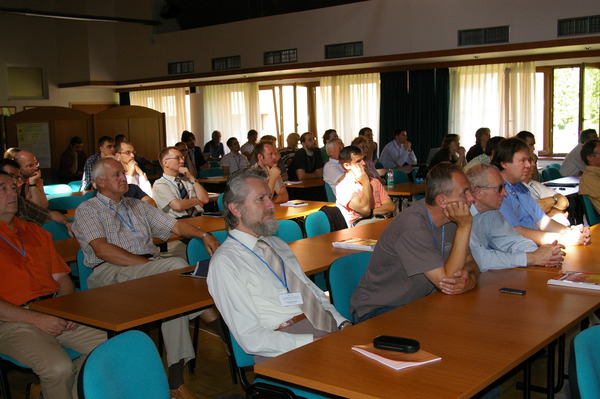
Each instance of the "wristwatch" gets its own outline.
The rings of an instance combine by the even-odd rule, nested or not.
[[[353,325],[352,322],[348,321],[349,320],[344,320],[338,327],[339,330],[343,330],[342,329],[346,323],[350,325]]]
[[[558,201],[558,199],[555,195],[551,197],[554,199],[554,204],[556,205]]]
[[[204,239],[205,237],[210,236],[212,237],[213,235],[209,232],[205,232],[205,233],[201,235],[200,239]]]

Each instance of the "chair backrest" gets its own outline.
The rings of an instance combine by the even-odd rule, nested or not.
[[[218,161],[208,161],[210,167],[213,168],[221,168],[222,166],[220,162]]]
[[[222,168],[209,168],[207,169],[201,170],[197,173],[199,178],[204,178],[216,176],[223,176],[224,172]]]
[[[584,207],[585,214],[589,225],[592,226],[596,224],[600,223],[600,216],[594,207],[591,201],[587,195],[581,195]]]
[[[378,160],[375,163],[375,168],[378,169],[383,169],[384,167],[382,163]]]
[[[394,170],[394,184],[403,183],[409,182],[410,181],[408,176],[407,173],[402,170]]]
[[[77,208],[80,204],[86,200],[81,196],[67,196],[63,197],[52,198],[48,200],[49,204],[48,209],[52,210],[63,209],[73,209]]]
[[[66,239],[70,238],[68,231],[65,225],[58,223],[54,221],[48,221],[42,225],[42,228],[51,233],[53,240],[59,240]],[[73,220],[73,217],[68,219]]]
[[[91,352],[83,366],[78,386],[81,398],[90,399],[126,399],[130,398],[161,399],[170,398],[170,393],[166,375],[161,359],[154,343],[147,335],[139,331],[133,330],[118,335],[102,343]]]
[[[192,238],[188,244],[186,251],[188,260],[188,264],[195,265],[199,261],[205,260],[211,258],[207,251],[202,240],[197,238]],[[227,237],[227,233],[226,229],[221,231],[217,231],[212,233],[215,238],[220,242],[218,243],[223,243]]]
[[[336,197],[332,188],[329,184],[325,182],[324,184],[327,200],[329,202],[334,202],[336,201]]]
[[[78,181],[72,181],[68,183],[68,185],[71,189],[72,192],[77,192],[80,190],[82,182],[81,180],[76,180]]]
[[[543,181],[547,181],[562,178],[562,176],[560,173],[559,169],[550,166],[546,166],[543,170],[542,172],[542,176],[541,177]]]
[[[46,195],[70,195],[72,191],[70,186],[66,184],[55,184],[53,185],[45,185],[44,187],[44,191]]]
[[[323,234],[331,233],[331,229],[328,217],[324,212],[319,211],[311,214],[306,217],[305,223],[305,227],[307,238]]]
[[[551,163],[553,164],[548,164],[546,167],[552,168],[560,170],[561,166],[561,164],[557,163]]]
[[[84,200],[84,201],[88,199],[92,198],[95,191],[93,190],[91,191],[89,191],[82,195],[82,197]]]
[[[598,351],[598,343],[600,340],[600,326],[595,326],[587,329],[578,334],[574,339],[574,346],[576,370],[576,379],[578,386],[580,395],[582,399],[600,398],[600,351]]]
[[[298,240],[302,239],[303,235],[300,227],[295,221],[291,220],[282,220],[278,222],[280,227],[275,235],[280,238],[287,243]]]
[[[350,298],[356,288],[366,269],[373,252],[359,252],[339,258],[330,265],[329,272],[329,289],[332,302],[340,314],[350,320],[352,320],[352,315],[350,309]]]
[[[80,248],[77,253],[77,258],[76,256],[79,282],[80,290],[84,291],[88,289],[87,280],[91,274],[93,270],[92,268],[85,266],[84,261],[84,256],[83,252]]]
[[[222,193],[218,196],[217,201],[218,212],[219,211],[223,211],[223,199],[224,193]]]

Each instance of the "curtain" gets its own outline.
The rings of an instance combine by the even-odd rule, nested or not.
[[[439,147],[443,136],[447,133],[448,119],[448,69],[433,69],[429,70],[391,72],[381,73],[381,104],[380,137],[379,152],[393,137],[393,129],[398,128],[407,129],[408,137],[419,163],[424,163],[431,148]]]
[[[135,91],[130,93],[131,105],[141,106],[153,109],[157,111],[165,113],[166,135],[166,142],[167,146],[171,146],[178,142],[182,131],[189,129],[188,117],[188,107],[186,107],[185,89],[181,88],[171,88],[167,89],[163,89],[143,91]]]
[[[223,144],[231,137],[236,137],[242,145],[246,140],[247,132],[251,129],[260,129],[259,98],[258,83],[238,83],[236,84],[214,85],[204,87],[204,128],[206,140],[210,140],[211,133],[215,130],[221,131],[222,137]],[[225,144],[225,152],[230,151]]]
[[[354,138],[358,136],[359,130],[364,127],[371,127],[376,135],[378,128],[380,101],[380,88],[379,73],[371,74],[345,75],[324,77],[320,79],[321,106],[318,121],[319,132],[315,135],[320,137],[324,131],[331,128],[335,129],[345,145],[349,145]]]
[[[482,65],[454,68],[450,69],[450,109],[449,132],[461,134],[461,144],[467,149],[475,143],[475,131],[481,127],[489,127],[493,136],[511,137],[523,129],[536,133],[541,127],[536,126],[535,109],[535,63],[525,63]],[[542,138],[540,132],[540,143]]]

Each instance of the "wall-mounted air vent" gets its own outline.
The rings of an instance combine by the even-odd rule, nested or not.
[[[564,36],[580,35],[587,34],[600,33],[600,14],[595,16],[580,17],[576,18],[562,19],[558,20],[558,25],[557,34],[559,37]]]
[[[480,45],[504,43],[509,43],[509,26],[499,26],[497,27],[493,27],[473,29],[463,30],[458,31],[458,46],[465,46]]]
[[[194,62],[192,61],[185,61],[183,62],[178,62],[168,63],[168,74],[174,74],[193,73],[194,71]]]
[[[235,56],[216,58],[212,58],[212,70],[214,71],[230,69],[241,68],[241,56],[237,55],[239,56]]]
[[[297,62],[297,49],[289,49],[285,50],[282,50],[266,52],[264,54],[264,65],[270,65],[277,64],[290,63]]]
[[[362,41],[358,42],[344,43],[339,44],[325,45],[325,59],[362,56],[363,54],[363,42]]]

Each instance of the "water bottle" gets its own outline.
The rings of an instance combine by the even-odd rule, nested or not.
[[[394,185],[394,174],[392,169],[389,169],[387,173],[387,187],[388,189],[392,189]]]

